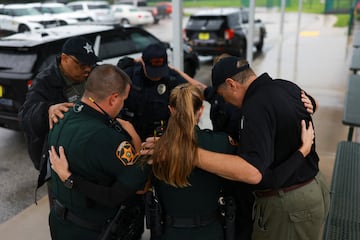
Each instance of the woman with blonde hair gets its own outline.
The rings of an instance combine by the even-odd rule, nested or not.
[[[173,89],[170,95],[169,104],[169,108],[171,113],[166,131],[155,144],[154,151],[152,157],[153,162],[152,166],[153,174],[156,178],[153,183],[161,204],[164,218],[163,233],[161,239],[223,239],[223,229],[218,210],[218,202],[221,186],[220,177],[197,168],[195,166],[198,159],[197,148],[211,149],[213,151],[228,153],[234,152],[235,148],[227,134],[208,130],[201,130],[198,125],[199,121],[204,109],[202,92],[195,86],[188,84],[182,84]]]

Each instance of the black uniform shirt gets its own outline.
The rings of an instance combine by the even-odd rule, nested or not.
[[[176,71],[169,69],[169,75],[157,81],[150,80],[145,76],[142,64],[138,63],[123,70],[131,77],[132,85],[129,95],[124,104],[124,107],[121,114],[122,118],[131,122],[143,141],[147,138],[154,135],[154,129],[161,126],[162,122],[167,122],[170,115],[168,107],[170,93],[172,89],[178,85],[186,82],[186,80],[179,75]]]
[[[289,186],[309,180],[317,174],[318,170],[318,163],[319,159],[314,144],[309,155],[304,159],[302,155],[298,150],[301,145],[301,119],[311,121],[311,116],[306,110],[301,100],[301,90],[298,86],[291,82],[278,79],[274,80],[266,73],[258,77],[249,87],[245,95],[242,109],[243,113],[240,123],[240,142],[238,150],[239,155],[257,168],[262,173],[263,177],[262,182],[255,188],[260,189],[277,188]]]

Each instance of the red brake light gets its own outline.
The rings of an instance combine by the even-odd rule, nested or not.
[[[231,40],[234,36],[234,30],[232,29],[226,29],[224,32],[224,38],[227,40]]]
[[[33,80],[31,79],[27,81],[27,85],[28,89],[32,86]]]

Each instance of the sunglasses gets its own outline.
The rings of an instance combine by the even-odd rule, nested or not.
[[[67,55],[68,57],[72,59],[72,61],[76,63],[79,67],[81,70],[86,70],[88,68],[92,69],[92,66],[86,64],[82,64],[78,59],[71,55]]]

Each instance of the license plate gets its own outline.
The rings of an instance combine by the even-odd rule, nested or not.
[[[0,97],[2,97],[4,95],[3,88],[0,84]]]
[[[13,105],[13,100],[4,98],[0,98],[0,105],[12,107],[14,104]]]
[[[201,40],[209,40],[210,38],[210,34],[208,33],[199,33],[198,35],[198,39]]]

